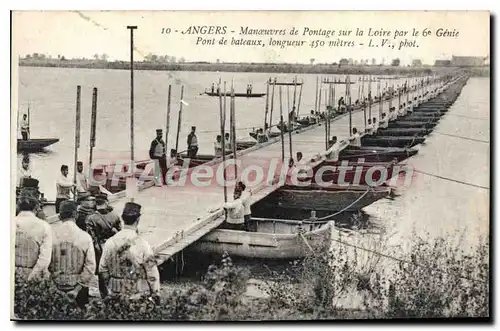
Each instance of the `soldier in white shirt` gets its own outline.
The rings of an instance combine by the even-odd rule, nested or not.
[[[21,192],[18,198],[17,206],[20,211],[18,215],[14,218],[16,228],[15,251],[15,272],[24,280],[31,280],[43,277],[47,274],[52,254],[52,232],[49,224],[35,216],[34,212],[37,207],[38,201],[33,195],[27,192]]]
[[[361,147],[361,139],[360,135],[357,130],[358,129],[354,128],[352,130],[352,134],[350,138],[349,137],[350,144],[351,146],[356,147]]]
[[[251,222],[251,200],[252,194],[251,190],[247,188],[245,184],[241,181],[240,180],[234,190],[240,190],[241,192],[241,198],[244,210],[244,216],[245,230],[247,231],[251,231],[255,232],[257,229],[253,226],[256,224]]]
[[[329,143],[329,149],[323,153],[322,152],[322,156],[324,156],[329,160],[334,162],[338,162],[339,159],[340,145],[337,140],[337,136],[333,136]]]
[[[22,138],[24,140],[28,140],[29,138],[29,124],[26,113],[24,114],[22,119],[21,122],[20,126]]]
[[[99,267],[99,273],[107,287],[108,293],[112,296],[121,294],[130,296],[131,299],[138,298],[142,296],[149,296],[158,302],[160,286],[159,279],[159,272],[156,263],[154,253],[148,242],[138,235],[138,226],[141,214],[141,205],[130,202],[126,203],[122,213],[122,219],[124,223],[123,229],[107,240],[104,245]]]
[[[61,172],[56,182],[56,190],[57,192],[55,204],[56,213],[59,213],[59,208],[62,201],[70,199],[70,194],[72,189],[76,186],[71,180],[68,176],[68,165],[62,165],[60,171]]]
[[[84,306],[88,302],[89,296],[89,289],[93,284],[97,285],[97,280],[95,276],[96,264],[93,242],[89,234],[78,227],[75,222],[76,210],[76,203],[72,201],[62,201],[60,208],[59,221],[52,224],[53,237],[52,254],[52,260],[49,267],[49,271],[53,274],[53,280],[58,289],[66,293],[70,297],[75,299],[80,306]]]
[[[88,180],[87,176],[83,173],[83,162],[78,160],[77,164],[76,183],[76,190],[78,194],[81,194],[87,192],[89,188]]]
[[[367,121],[367,125],[365,131],[367,134],[372,135],[373,135],[374,131],[373,133],[373,127],[371,119],[368,119]]]
[[[245,211],[242,199],[241,198],[241,193],[242,193],[240,189],[236,189],[233,194],[233,201],[224,203],[222,206],[227,212],[227,220],[223,223],[222,228],[226,229],[235,230],[245,231],[245,222],[244,213]]]
[[[214,143],[214,146],[215,156],[218,157],[222,156],[222,137],[221,135],[217,135],[216,140]]]
[[[384,129],[388,127],[388,121],[387,123],[386,113],[384,113],[386,112],[382,113],[382,118],[380,120],[379,124],[379,128]]]
[[[21,188],[23,187],[23,183],[24,179],[29,178],[31,178],[31,172],[29,168],[29,160],[27,157],[23,157],[23,159],[21,165],[21,169],[19,170],[18,179],[18,187]]]

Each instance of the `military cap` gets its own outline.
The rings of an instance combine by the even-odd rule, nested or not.
[[[82,161],[78,161],[77,164],[78,165],[83,165],[83,162]]]
[[[81,202],[87,199],[92,196],[91,195],[90,192],[80,192],[82,193],[78,193],[77,202]]]
[[[158,133],[162,133],[164,131],[161,129],[156,129],[157,134]]]
[[[122,216],[139,216],[141,215],[140,210],[141,212],[141,205],[131,202],[127,202],[124,207],[122,214]]]
[[[62,201],[60,206],[60,210],[59,210],[61,214],[65,214],[69,213],[74,212],[77,210],[77,206],[73,201],[69,200],[64,200],[66,201]]]
[[[196,129],[196,126],[192,126],[191,129],[194,130]]]
[[[28,178],[24,178],[22,184],[23,187],[26,188],[38,188],[39,181],[36,179],[30,177]]]
[[[98,204],[102,204],[106,202],[107,200],[107,195],[103,193],[97,193],[95,197],[97,205]]]

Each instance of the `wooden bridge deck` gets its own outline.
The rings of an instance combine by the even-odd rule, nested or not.
[[[211,212],[224,202],[223,186],[215,184],[211,184],[206,187],[198,187],[189,182],[183,186],[174,186],[152,187],[150,182],[140,189],[134,201],[142,205],[142,215],[139,227],[139,232],[152,246],[158,257],[158,263],[162,263],[172,256],[220,225],[224,221],[222,209]],[[315,155],[325,150],[325,131],[324,124],[312,126],[301,130],[300,134],[293,132],[292,137],[294,160],[296,152],[301,151],[305,160],[309,160]],[[258,165],[267,171],[271,159],[281,160],[281,145],[279,137],[267,142],[238,153],[237,160],[241,162],[244,167],[251,165]],[[331,135],[336,135],[339,141],[347,140],[349,136],[349,117],[347,113],[331,121]],[[265,182],[258,186],[252,188],[253,194],[252,203],[255,203],[278,188],[278,185],[270,186]],[[128,199],[124,197],[124,191],[113,196],[110,200],[116,211],[120,213]],[[353,127],[357,127],[359,132],[364,130],[364,115],[362,110],[352,113],[352,119]],[[289,157],[289,135],[284,133],[285,157]],[[378,117],[379,105],[375,103],[372,107],[372,117]],[[232,188],[228,188],[228,200],[232,200]],[[384,111],[388,112],[388,102],[384,102]],[[210,163],[215,171],[217,165],[217,161]],[[231,176],[230,169],[227,176]]]

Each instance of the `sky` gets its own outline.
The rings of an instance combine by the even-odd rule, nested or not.
[[[189,61],[256,62],[310,63],[311,57],[318,63],[337,62],[340,58],[369,59],[375,58],[378,64],[383,59],[386,64],[396,57],[404,64],[409,64],[414,59],[420,59],[427,64],[433,64],[435,59],[449,59],[452,55],[465,56],[489,56],[490,42],[490,14],[486,11],[283,11],[99,11],[15,11],[13,15],[13,29],[12,40],[14,57],[23,56],[37,52],[53,56],[63,55],[67,58],[92,57],[96,54],[107,54],[110,60],[130,60],[130,33],[126,25],[137,25],[138,29],[134,31],[135,59],[140,61],[148,53],[181,57]],[[227,26],[225,38],[230,42],[232,38],[263,39],[266,46],[245,46],[195,45],[198,37],[218,40],[222,35],[208,36],[180,34],[192,25]],[[299,31],[299,36],[239,36],[241,26],[253,29],[285,29],[287,34],[293,27]],[[311,48],[309,44],[315,40],[328,41],[339,39],[356,42],[356,47],[323,47]],[[305,27],[311,30],[335,30],[336,35],[341,30],[352,30],[350,36],[330,37],[303,35]],[[373,43],[381,47],[368,47],[370,39],[367,35],[368,29],[390,31],[391,35],[384,47],[380,46],[382,37],[371,37]],[[281,40],[305,40],[304,46],[283,48],[268,46],[269,38]],[[439,28],[455,32],[455,36],[439,37],[435,34]],[[406,39],[410,42],[415,42],[419,47],[405,47],[398,51],[399,43]],[[420,31],[431,31],[429,36],[411,37],[412,30]],[[393,39],[395,30],[409,30],[409,35]],[[365,31],[363,36],[355,36],[357,28]],[[162,29],[171,29],[170,34],[162,34]],[[386,46],[395,43],[395,49]]]

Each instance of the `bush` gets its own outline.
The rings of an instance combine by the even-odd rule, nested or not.
[[[126,296],[108,297],[103,300],[91,300],[83,310],[64,294],[55,289],[51,280],[36,282],[24,282],[16,277],[14,316],[22,320],[179,320],[205,321],[228,320],[256,320],[386,318],[478,317],[489,317],[489,244],[483,240],[467,251],[452,246],[451,240],[438,239],[430,244],[418,239],[407,262],[389,260],[383,256],[367,252],[354,247],[366,245],[366,238],[361,238],[364,244],[353,244],[351,239],[342,236],[337,239],[347,244],[325,242],[324,246],[314,251],[303,260],[292,262],[282,273],[271,272],[269,280],[260,287],[267,294],[267,298],[253,299],[245,296],[249,273],[241,268],[234,266],[229,256],[225,254],[220,265],[210,265],[202,283],[161,296],[160,303],[146,296],[133,300]],[[380,239],[372,251],[385,252]],[[356,300],[359,305],[351,307]]]

